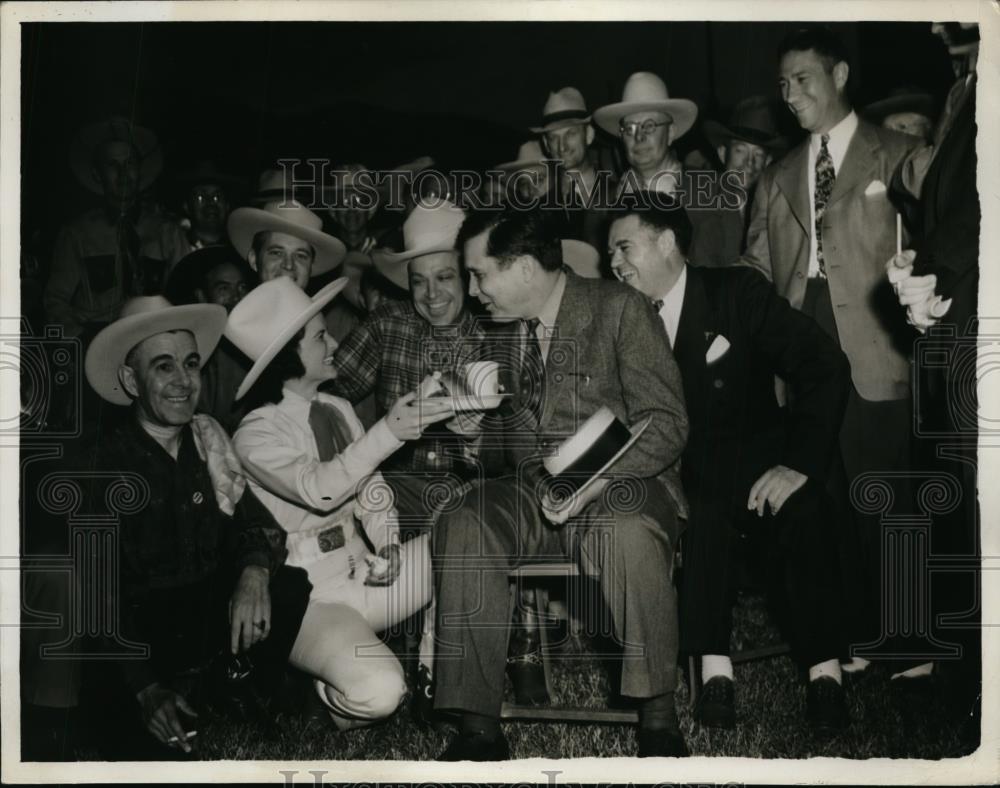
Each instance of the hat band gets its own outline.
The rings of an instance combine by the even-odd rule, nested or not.
[[[553,502],[557,504],[569,498],[601,470],[632,437],[631,430],[620,420],[615,418],[607,427],[580,456],[566,467],[560,474],[549,477],[546,486]]]
[[[544,115],[542,121],[543,126],[566,120],[586,120],[590,114],[585,110],[572,109],[568,110],[564,110]]]
[[[776,134],[766,132],[757,128],[740,126],[733,126],[728,129],[730,137],[751,143],[764,146],[774,142],[777,136]]]

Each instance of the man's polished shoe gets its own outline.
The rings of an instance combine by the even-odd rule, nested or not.
[[[809,682],[807,689],[807,721],[815,733],[826,736],[833,735],[847,727],[849,720],[843,687],[835,679],[824,676]]]
[[[435,712],[434,705],[434,687],[433,678],[427,667],[423,665],[418,665],[414,681],[414,687],[411,699],[411,714],[421,727],[440,730],[443,725],[440,715]]]
[[[706,727],[732,729],[736,724],[733,681],[727,677],[719,675],[712,678],[703,685],[694,712],[694,717],[697,722]]]
[[[690,753],[683,736],[679,731],[675,732],[664,729],[649,729],[640,727],[637,732],[638,748],[638,757],[689,757]]]
[[[501,761],[510,759],[509,745],[502,733],[493,738],[477,733],[459,733],[437,759],[439,761]]]
[[[520,705],[547,705],[550,701],[546,685],[539,632],[537,626],[530,628],[524,624],[516,613],[515,621],[509,644],[506,668],[513,685],[516,703]]]

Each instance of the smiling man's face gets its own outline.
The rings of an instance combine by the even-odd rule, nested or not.
[[[180,426],[191,422],[201,389],[201,360],[194,336],[189,331],[179,330],[154,335],[142,341],[129,354],[121,371],[122,382],[127,392],[135,399],[141,415],[149,422],[161,427]]]

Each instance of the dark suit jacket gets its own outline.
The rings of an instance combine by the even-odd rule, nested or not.
[[[544,370],[544,396],[537,433],[517,428],[516,395],[483,423],[500,429],[484,439],[500,439],[504,457],[500,462],[485,444],[483,458],[489,469],[511,472],[521,463],[551,452],[602,406],[607,406],[626,424],[633,425],[650,416],[653,420],[642,436],[613,468],[613,473],[660,479],[679,514],[686,517],[687,508],[679,477],[679,463],[688,428],[680,374],[669,348],[665,329],[645,297],[625,284],[597,279],[585,279],[564,268],[567,280]],[[501,379],[507,391],[519,392],[519,348],[518,323],[504,325],[491,334],[489,355],[501,363]]]
[[[824,219],[823,235],[827,277],[840,343],[851,363],[853,384],[864,399],[874,401],[907,399],[910,395],[908,352],[913,338],[885,275],[885,265],[895,253],[896,209],[889,200],[887,187],[897,166],[918,142],[917,138],[880,128],[860,118],[833,188]],[[808,138],[783,158],[766,169],[759,180],[753,202],[746,252],[741,260],[760,269],[772,281],[778,293],[799,309],[805,296],[812,228],[808,182]]]
[[[759,272],[742,266],[710,269],[688,266],[686,285],[674,351],[682,375],[691,428],[682,466],[685,489],[694,504],[696,498],[745,500],[750,487],[763,471],[779,462],[823,483],[835,447],[848,393],[850,371],[846,356],[812,319],[791,308]],[[775,373],[787,380],[792,397],[787,415],[777,405],[773,383]],[[727,352],[710,365],[705,358],[709,346],[721,335],[731,344]]]

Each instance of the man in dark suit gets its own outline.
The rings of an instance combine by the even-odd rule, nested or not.
[[[796,31],[781,44],[779,76],[783,99],[809,137],[761,175],[754,198],[747,248],[742,260],[760,269],[793,307],[811,316],[838,342],[850,361],[852,384],[840,437],[838,502],[842,528],[855,531],[845,551],[845,603],[851,611],[853,652],[872,656],[880,640],[882,526],[878,514],[863,514],[852,508],[847,490],[863,474],[877,474],[893,486],[899,511],[909,512],[906,476],[910,468],[911,411],[909,350],[913,340],[885,279],[884,266],[895,250],[897,212],[888,198],[887,185],[900,162],[919,143],[917,138],[874,126],[856,115],[847,96],[849,69],[845,45],[825,27]],[[847,667],[855,670],[868,663],[859,659]]]
[[[597,575],[614,627],[614,637],[625,646],[620,692],[640,702],[639,755],[687,756],[674,705],[678,635],[672,569],[677,541],[687,512],[677,465],[688,431],[679,372],[669,350],[663,328],[641,295],[611,281],[580,278],[563,264],[561,246],[550,214],[509,210],[499,214],[475,214],[465,221],[458,239],[471,278],[470,290],[504,332],[495,349],[506,391],[514,394],[497,413],[486,417],[498,431],[483,433],[485,465],[491,449],[499,449],[498,476],[483,482],[439,520],[434,536],[438,578],[439,641],[436,707],[461,712],[460,733],[441,757],[445,760],[500,760],[510,757],[499,723],[509,619],[508,575],[512,569],[532,560],[578,556],[586,572]],[[604,478],[562,511],[546,506],[538,486],[544,479],[542,461],[603,405],[628,426],[649,418],[651,423],[612,469],[629,491],[617,496]]]
[[[741,532],[763,535],[782,570],[774,575],[787,595],[789,635],[799,661],[808,670],[807,717],[814,728],[829,733],[847,723],[838,658],[846,652],[840,600],[840,574],[831,557],[838,552],[838,536],[825,485],[850,382],[847,358],[817,325],[778,296],[759,273],[745,267],[706,269],[687,264],[692,228],[683,206],[650,193],[643,200],[614,219],[609,233],[609,253],[614,274],[653,301],[664,324],[681,371],[691,430],[682,463],[682,477],[691,508],[690,528],[685,535],[681,607],[682,650],[701,657],[703,685],[694,717],[710,728],[735,726],[732,664],[729,658],[731,626],[733,548]],[[777,405],[773,381],[775,373],[786,379],[794,395],[787,413]]]

